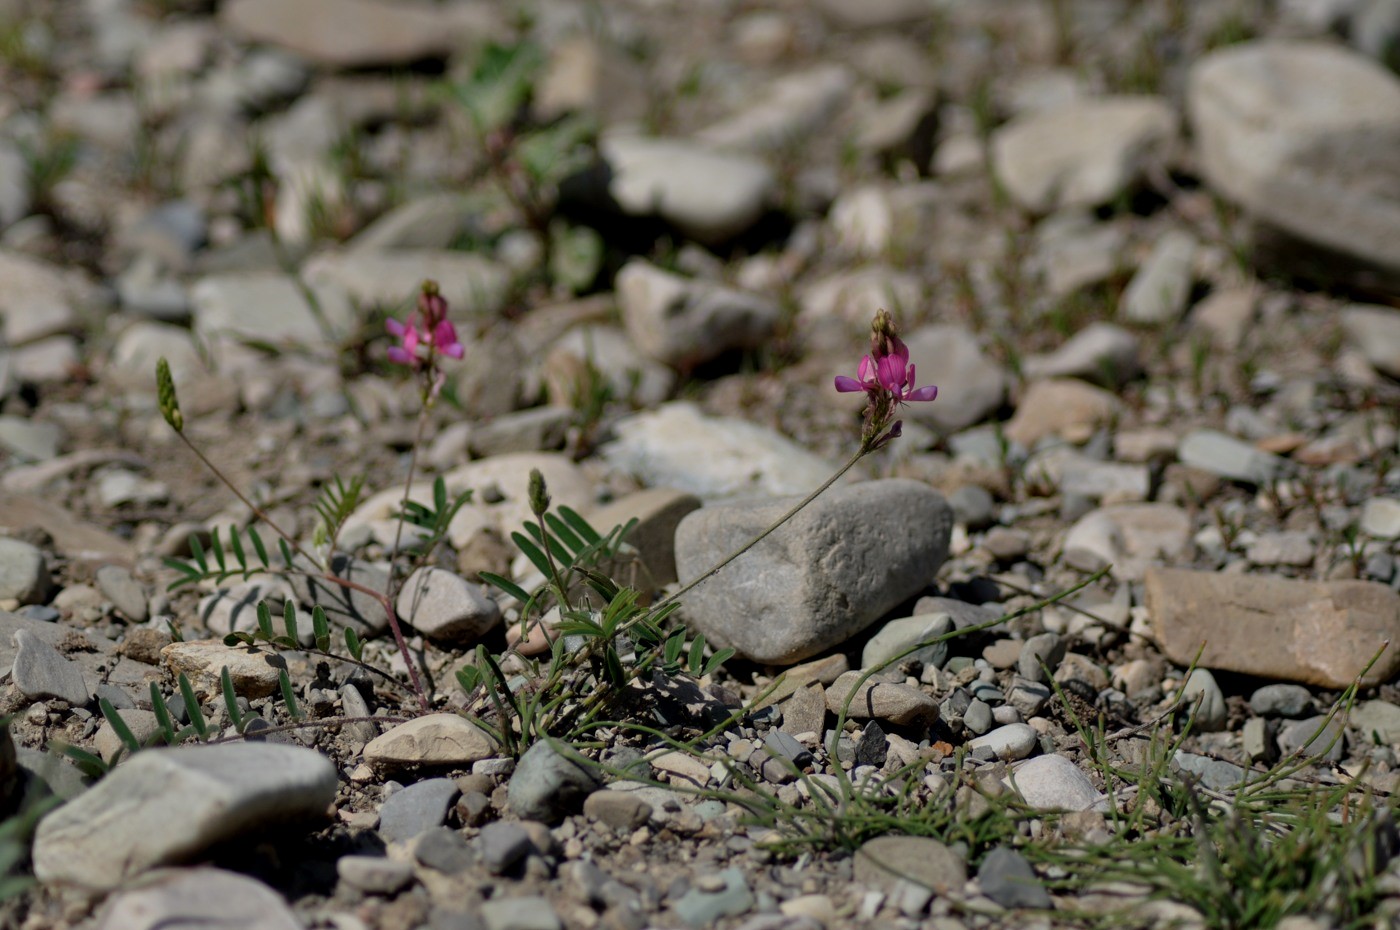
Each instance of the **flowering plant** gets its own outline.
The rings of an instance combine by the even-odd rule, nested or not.
[[[862,433],[862,448],[870,452],[902,434],[902,420],[889,425],[897,407],[911,401],[918,402],[933,401],[937,396],[938,388],[932,384],[915,389],[916,369],[909,361],[909,350],[898,336],[892,317],[884,309],[877,311],[872,323],[871,352],[860,360],[856,379],[845,375],[835,377],[835,389],[839,392],[865,392],[868,398]]]
[[[429,401],[436,396],[444,381],[444,375],[437,366],[438,355],[461,359],[464,355],[464,348],[459,340],[454,325],[447,319],[448,303],[441,295],[436,281],[423,281],[417,309],[404,323],[390,317],[386,322],[386,328],[400,343],[387,349],[387,356],[390,361],[425,373],[425,396]]]

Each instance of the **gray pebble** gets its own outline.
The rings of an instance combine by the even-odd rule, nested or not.
[[[969,742],[969,749],[975,752],[980,749],[988,751],[993,759],[1009,760],[1025,759],[1034,749],[1038,743],[1039,735],[1036,730],[1027,724],[1013,724],[1000,727]]]
[[[979,699],[973,699],[962,714],[964,726],[971,732],[979,736],[988,733],[991,729],[994,722],[992,710],[989,704]]]
[[[25,697],[35,700],[50,697],[61,699],[76,707],[86,704],[93,694],[80,667],[29,630],[21,629],[14,634],[14,641],[17,648],[12,673],[13,683]]]
[[[1197,730],[1205,732],[1217,732],[1225,728],[1227,717],[1227,708],[1223,694],[1210,671],[1203,668],[1195,668],[1182,687],[1182,706],[1188,712],[1195,708],[1195,726]]]
[[[729,868],[717,875],[716,890],[703,890],[699,882],[672,905],[676,916],[692,927],[711,927],[722,917],[741,915],[753,907],[754,898],[743,872],[737,868]]]
[[[652,807],[648,802],[630,792],[601,790],[591,793],[584,803],[584,812],[587,817],[613,829],[631,831],[645,825],[652,815]]]
[[[1022,854],[1009,847],[999,847],[990,851],[983,860],[978,870],[977,877],[983,894],[1003,907],[1047,909],[1054,906],[1049,893],[1040,883],[1030,864]]]
[[[426,867],[445,874],[457,874],[473,867],[477,860],[475,853],[461,834],[446,827],[436,827],[420,835],[414,845],[413,854],[416,861]]]
[[[947,499],[957,521],[964,524],[969,530],[975,531],[985,529],[993,523],[995,518],[995,502],[990,492],[978,485],[964,485],[951,492]]]
[[[115,565],[105,565],[96,571],[96,582],[99,589],[106,598],[112,602],[118,613],[135,623],[144,623],[149,615],[147,598],[143,588],[126,568]]]
[[[1264,686],[1255,691],[1250,699],[1250,708],[1256,714],[1262,717],[1272,717],[1297,718],[1308,712],[1313,706],[1312,692],[1300,685],[1284,683],[1277,683]]]
[[[52,586],[52,582],[45,555],[39,548],[20,540],[0,538],[0,599],[14,599],[23,604],[37,603],[46,599]]]
[[[523,827],[513,822],[494,822],[482,828],[476,842],[476,848],[481,862],[491,873],[499,875],[509,871],[534,848],[529,835]]]
[[[406,841],[445,822],[448,811],[459,793],[455,781],[447,778],[432,778],[411,785],[390,796],[380,808],[379,833],[389,842]]]
[[[1277,739],[1280,752],[1286,755],[1301,751],[1307,757],[1319,756],[1331,763],[1343,760],[1346,741],[1343,735],[1345,720],[1340,716],[1334,717],[1329,723],[1326,716],[1319,715],[1290,723],[1280,728]]]
[[[582,801],[597,786],[597,778],[581,763],[562,755],[548,742],[540,742],[528,749],[520,758],[508,788],[508,801],[511,811],[521,818],[549,823],[556,823],[581,805]]]
[[[412,866],[406,862],[368,855],[342,856],[336,863],[337,873],[342,883],[365,893],[388,895],[398,892],[411,882],[413,877]]]
[[[1042,666],[1047,666],[1053,671],[1064,658],[1068,645],[1057,633],[1047,632],[1030,637],[1022,647],[1017,666],[1020,677],[1032,682],[1043,682],[1046,676]]]
[[[482,904],[479,910],[488,930],[562,930],[563,924],[547,899],[535,896],[531,897],[495,898]]]

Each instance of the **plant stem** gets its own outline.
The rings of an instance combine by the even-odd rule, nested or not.
[[[652,606],[653,612],[675,601],[702,583],[714,576],[742,555],[757,545],[787,522],[838,481],[871,450],[871,445],[863,444],[861,448],[842,466],[822,484],[797,503],[758,535],[733,552],[717,564],[693,580]]]
[[[177,434],[185,444],[217,478],[253,513],[255,517],[273,530],[298,554],[305,558],[321,572],[319,578],[350,590],[358,591],[376,599],[385,610],[389,626],[405,663],[415,693],[424,712],[429,712],[430,704],[423,688],[411,653],[408,649],[391,599],[384,593],[335,574],[330,568],[305,550],[299,542],[273,521],[263,508],[256,504],[239,490],[237,486],[181,431],[176,430]]]
[[[409,465],[405,481],[400,515],[396,525],[394,541],[389,554],[390,568],[390,594],[393,594],[393,564],[400,546],[406,511],[409,501],[419,448],[422,441],[425,425],[431,409],[431,402],[425,398],[418,420],[414,441],[411,447]]]

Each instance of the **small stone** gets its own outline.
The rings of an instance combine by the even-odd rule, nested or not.
[[[684,235],[706,244],[720,244],[751,227],[761,216],[778,190],[772,170],[760,159],[748,155],[714,150],[687,140],[650,138],[608,133],[599,144],[600,154],[612,170],[607,192],[625,215],[644,217],[656,216],[672,225]]]
[[[1011,761],[1025,758],[1038,746],[1039,735],[1034,728],[1026,724],[1012,724],[1003,726],[968,742],[968,747],[971,752],[983,747],[991,752],[994,758],[1006,761]]]
[[[1000,846],[987,853],[979,867],[977,877],[982,893],[1004,908],[1025,908],[1048,909],[1053,907],[1051,896],[1039,881],[1029,862],[1017,851],[1009,847]]]
[[[432,567],[423,567],[414,572],[404,583],[399,593],[396,605],[397,614],[434,641],[454,643],[471,643],[499,625],[501,618],[500,606],[485,594],[479,585],[475,585],[446,570]]]
[[[991,525],[995,518],[995,501],[990,492],[978,485],[963,485],[948,495],[947,500],[953,510],[956,521],[963,524],[970,530],[981,530]]]
[[[1197,775],[1205,787],[1215,790],[1224,791],[1238,787],[1245,781],[1248,773],[1240,766],[1230,762],[1185,752],[1179,750],[1173,758],[1174,763],[1183,770]]]
[[[336,862],[337,875],[342,883],[364,893],[384,895],[393,895],[409,885],[413,879],[413,869],[409,863],[377,856],[363,855],[350,855],[339,858]]]
[[[39,422],[11,415],[0,415],[0,448],[8,452],[17,462],[47,462],[57,457],[64,438],[64,431],[58,424]]]
[[[737,916],[746,912],[754,906],[754,896],[742,871],[737,868],[730,868],[716,875],[718,888],[711,890],[693,887],[674,903],[673,909],[680,920],[693,927],[712,927],[723,917]]]
[[[675,553],[675,531],[681,520],[690,513],[700,508],[701,502],[695,495],[669,488],[649,488],[620,498],[608,504],[586,512],[585,516],[598,532],[604,534],[635,519],[637,523],[623,540],[636,549],[643,574],[640,579],[647,588],[660,588],[676,580]]]
[[[926,643],[952,633],[957,627],[948,613],[935,613],[897,619],[887,622],[867,643],[861,655],[861,668],[866,669],[882,666],[921,643]],[[927,666],[941,667],[950,650],[947,641],[919,647],[903,658],[903,662],[919,662]]]
[[[118,708],[118,715],[140,744],[144,745],[160,731],[156,716],[153,712],[134,708]],[[100,757],[110,763],[116,758],[119,752],[130,752],[123,741],[116,733],[109,722],[104,720],[94,737],[94,744]]]
[[[1271,567],[1279,565],[1301,567],[1311,565],[1317,556],[1317,548],[1309,533],[1298,531],[1284,531],[1262,534],[1251,543],[1246,551],[1247,558],[1256,565]]]
[[[789,732],[798,735],[806,733],[821,734],[824,729],[827,711],[824,687],[819,682],[796,689],[789,698],[781,704],[784,728]]]
[[[1068,643],[1056,633],[1048,632],[1035,635],[1026,640],[1018,655],[1017,668],[1020,677],[1032,682],[1040,682],[1045,680],[1045,668],[1056,669],[1063,659],[1068,648]]]
[[[771,82],[744,96],[746,104],[740,111],[700,130],[696,135],[699,140],[720,149],[758,153],[772,153],[800,143],[805,137],[829,125],[850,96],[855,80],[853,75],[843,64],[823,63],[774,78]]]
[[[847,716],[851,719],[873,719],[884,720],[897,725],[911,725],[930,724],[937,720],[940,707],[935,700],[917,688],[907,685],[868,680],[856,690],[856,683],[862,676],[862,672],[852,671],[841,675],[826,691],[827,709],[834,714],[840,714],[850,695]]]
[[[497,897],[483,903],[479,910],[487,930],[563,930],[563,924],[549,901],[542,897],[526,897],[504,898]]]
[[[509,871],[530,853],[534,846],[527,831],[518,823],[498,821],[483,826],[475,842],[480,862],[494,875],[502,875]]]
[[[14,686],[28,699],[59,698],[78,708],[87,704],[92,695],[92,689],[79,666],[65,657],[54,647],[29,630],[21,629],[13,633],[16,650],[12,674]]]
[[[0,599],[11,599],[21,604],[43,603],[47,598],[52,586],[52,581],[44,552],[32,545],[17,539],[0,538]]]
[[[990,731],[994,723],[994,718],[991,706],[984,701],[974,698],[963,711],[962,716],[964,725],[968,731],[977,736],[984,735]]]
[[[1357,704],[1352,710],[1350,716],[1350,724],[1362,737],[1363,741],[1370,742],[1374,739],[1383,744],[1400,745],[1400,706],[1384,700],[1371,700]]]
[[[549,743],[539,741],[521,756],[508,788],[508,801],[511,811],[520,818],[554,824],[579,808],[586,796],[597,787],[597,777],[581,763],[562,754]]]
[[[996,131],[992,137],[992,162],[995,172],[1012,197],[1029,212],[1044,213],[1066,206],[1096,206],[1109,202],[1138,182],[1152,159],[1172,142],[1176,134],[1176,116],[1167,101],[1152,97],[1118,96],[1079,101],[1019,116]]]
[[[1146,260],[1133,277],[1123,294],[1119,308],[1120,318],[1139,325],[1163,325],[1177,322],[1185,311],[1191,290],[1193,261],[1198,248],[1197,240],[1188,233],[1173,229],[1160,237]]]
[[[498,415],[489,421],[476,424],[470,434],[468,444],[472,454],[481,457],[513,453],[547,451],[561,449],[565,444],[569,428],[578,415],[570,408],[547,406]]]
[[[173,642],[161,650],[161,660],[173,676],[186,674],[196,694],[203,697],[222,695],[222,670],[227,667],[236,694],[252,699],[267,697],[279,689],[279,673],[286,669],[286,661],[273,650],[263,647],[227,646],[219,640]]]
[[[96,574],[96,580],[99,590],[111,601],[118,612],[134,623],[144,623],[149,615],[147,598],[144,589],[132,576],[128,569],[117,565],[108,565],[100,568]]]
[[[942,895],[962,892],[967,879],[966,859],[955,850],[933,838],[891,835],[878,837],[864,843],[855,853],[853,877],[856,883],[872,888],[890,891],[899,880],[912,881]]]
[[[371,595],[322,579],[318,570],[312,574],[294,573],[289,577],[297,602],[307,610],[320,605],[332,623],[354,626],[360,637],[366,637],[380,634],[388,631],[388,616],[382,604]],[[344,554],[335,554],[330,560],[330,568],[333,574],[376,591],[386,591],[389,586],[389,571],[384,565],[371,564]],[[402,488],[396,494],[402,497]]]
[[[779,322],[780,308],[768,299],[709,283],[683,278],[636,259],[617,274],[616,288],[624,322],[635,345],[647,356],[682,370],[716,358],[729,350],[755,348],[768,340]]]
[[[716,645],[733,647],[744,657],[773,664],[791,664],[843,642],[928,584],[946,557],[953,516],[944,499],[925,484],[907,479],[887,479],[833,488],[730,566],[726,576],[690,591],[683,600],[687,621]],[[792,505],[789,500],[707,507],[688,515],[679,525],[676,536],[677,568],[682,583],[695,578],[765,528]]]
[[[1391,540],[1400,538],[1400,499],[1380,497],[1368,499],[1363,506],[1360,522],[1361,531],[1375,538]]]
[[[262,883],[242,874],[208,867],[197,867],[170,871],[156,876],[139,887],[117,893],[109,898],[96,925],[96,930],[176,930],[201,926],[257,927],[261,930],[303,930],[304,925],[278,893]]]
[[[301,820],[323,819],[337,789],[337,771],[329,759],[314,750],[272,743],[245,742],[226,745],[198,745],[138,753],[116,768],[92,789],[46,816],[39,824],[33,850],[35,872],[42,882],[68,882],[95,889],[110,889],[155,866],[195,856],[216,843]]]
[[[1194,431],[1183,438],[1178,448],[1178,456],[1182,464],[1203,470],[1225,478],[1250,484],[1264,485],[1280,474],[1285,466],[1283,460],[1223,433],[1205,429]]]
[[[616,830],[629,832],[646,825],[652,814],[651,805],[644,800],[630,793],[610,790],[599,790],[590,794],[584,802],[583,812],[588,818]]]
[[[1228,712],[1223,694],[1210,670],[1199,667],[1192,670],[1181,690],[1182,706],[1189,712],[1194,712],[1194,727],[1201,732],[1217,732],[1225,728]]]
[[[1385,641],[1400,642],[1400,596],[1382,583],[1360,581],[1312,582],[1260,575],[1244,575],[1152,568],[1145,575],[1145,602],[1154,633],[1168,659],[1182,666],[1194,665],[1328,688],[1346,688]],[[1400,654],[1387,649],[1363,679],[1363,687],[1392,679],[1400,668]]]
[[[408,786],[392,794],[379,808],[379,832],[388,842],[405,842],[422,833],[444,823],[448,812],[460,792],[453,780],[446,778],[432,778]]]
[[[977,336],[963,327],[946,324],[935,324],[914,329],[905,336],[906,344],[921,373],[935,373],[940,392],[936,403],[910,405],[900,412],[906,419],[929,426],[943,433],[953,433],[983,421],[1000,409],[1005,401],[1010,379],[1004,368],[984,352]]]
[[[1136,377],[1141,371],[1138,337],[1122,327],[1106,322],[1094,322],[1078,332],[1053,353],[1027,358],[1023,365],[1023,373],[1030,379],[1075,377],[1113,388]]]
[[[1077,380],[1052,378],[1030,382],[1018,404],[1015,414],[1005,427],[1006,438],[1029,448],[1046,436],[1072,437],[1082,435],[1086,437],[1090,431],[1113,418],[1122,405],[1115,395]]]
[[[495,746],[487,734],[466,718],[453,714],[440,713],[423,716],[396,726],[372,740],[364,749],[364,761],[378,768],[389,770],[414,766],[462,767],[495,755]]]
[[[444,827],[438,827],[427,831],[416,838],[412,845],[413,855],[416,861],[422,865],[447,875],[458,874],[476,865],[476,855],[460,832]]]
[[[375,0],[237,0],[220,9],[220,22],[239,37],[283,47],[311,61],[342,68],[412,64],[420,60],[443,57],[454,49],[459,35],[447,13],[430,4],[398,4]],[[323,29],[325,22],[335,22],[335,30]]]
[[[1307,757],[1316,757],[1334,763],[1340,762],[1345,756],[1346,741],[1344,737],[1345,722],[1341,717],[1330,718],[1324,715],[1313,717],[1288,723],[1280,728],[1277,737],[1279,752],[1285,756],[1300,753]]]
[[[1151,565],[1160,562],[1172,563],[1182,559],[1191,549],[1191,519],[1185,511],[1171,504],[1114,504],[1092,511],[1076,522],[1064,538],[1063,557],[1066,564],[1081,571],[1096,571],[1111,564],[1114,577],[1130,581],[1140,580]]]
[[[1256,690],[1250,698],[1250,708],[1256,714],[1262,717],[1272,717],[1295,718],[1300,717],[1313,707],[1313,700],[1310,690],[1299,685],[1279,683],[1264,686]]]

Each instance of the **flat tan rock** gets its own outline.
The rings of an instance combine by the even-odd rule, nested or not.
[[[466,765],[495,755],[495,746],[488,735],[468,720],[455,714],[439,713],[421,717],[395,727],[377,737],[364,747],[364,760],[377,768],[396,768],[414,766]]]
[[[1032,382],[1026,389],[1017,406],[1016,412],[1005,428],[1005,436],[1029,448],[1044,436],[1058,436],[1072,441],[1088,437],[1097,426],[1110,420],[1121,409],[1121,403],[1112,393],[1075,379],[1051,378]]]
[[[871,680],[860,686],[851,700],[847,714],[849,719],[871,719],[884,720],[899,725],[935,722],[939,715],[939,704],[916,687],[898,683],[879,682]],[[851,671],[842,675],[825,691],[827,709],[834,714],[840,714],[842,708],[863,672]]]
[[[1361,683],[1369,686],[1393,678],[1400,670],[1400,595],[1381,583],[1361,581],[1312,582],[1262,575],[1237,575],[1151,567],[1145,575],[1146,604],[1154,631],[1164,653],[1177,665],[1190,665],[1203,643],[1200,666],[1329,688],[1346,688],[1384,644],[1391,643]]]
[[[265,648],[225,645],[221,640],[173,642],[161,650],[162,662],[169,668],[172,675],[186,674],[197,695],[221,695],[221,672],[225,666],[229,668],[231,682],[236,694],[252,699],[268,696],[278,689],[279,671],[286,668],[285,662],[277,653]]]

